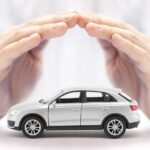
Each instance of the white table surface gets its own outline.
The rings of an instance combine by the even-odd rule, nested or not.
[[[150,145],[150,122],[140,111],[141,117],[141,122],[138,128],[130,130],[127,130],[126,134],[121,138],[119,139],[111,139],[107,138],[103,132],[103,131],[72,131],[49,131],[45,132],[43,137],[35,139],[30,139],[23,136],[22,132],[11,130],[7,128],[7,117],[4,117],[0,122],[0,150],[22,150],[26,149],[31,150],[49,150],[47,149],[54,150],[58,149],[65,150],[75,150],[86,149],[86,150],[90,149],[94,150],[99,149],[103,149],[101,150],[108,149],[114,150],[126,149],[130,150],[131,149],[141,150],[142,149],[146,150],[149,149]]]

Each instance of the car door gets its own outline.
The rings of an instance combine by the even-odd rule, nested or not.
[[[80,125],[80,121],[81,103],[81,92],[77,91],[73,92],[71,92],[64,94],[58,98],[49,106],[49,125],[52,126],[78,126]]]
[[[103,93],[102,92],[92,91],[87,91],[85,94],[85,100],[83,104],[82,105],[81,121],[81,125],[100,125],[103,118],[107,113],[107,112],[109,108],[109,104],[106,102],[105,102]]]

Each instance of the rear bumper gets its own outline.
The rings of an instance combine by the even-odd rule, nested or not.
[[[137,128],[140,122],[141,121],[137,121],[137,122],[128,123],[127,126],[128,129]]]

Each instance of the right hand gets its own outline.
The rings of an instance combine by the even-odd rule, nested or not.
[[[47,39],[49,39],[62,36],[66,31],[69,27],[73,27],[77,22],[77,13],[69,13],[50,15],[35,19],[14,27],[8,31],[0,33],[0,118],[4,115],[11,106],[19,102],[23,97],[28,95],[32,91],[34,87],[37,82],[41,72],[42,66],[42,60],[41,53]]]

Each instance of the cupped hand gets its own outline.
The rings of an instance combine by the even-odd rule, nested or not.
[[[77,22],[77,13],[66,13],[50,15],[43,17],[31,20],[19,25],[14,27],[8,31],[0,33],[0,104],[0,117],[3,116],[12,105],[18,103],[23,97],[28,95],[32,91],[34,87],[37,82],[41,72],[42,66],[42,50],[45,45],[47,40],[56,37],[62,36],[66,32],[68,28],[73,27]]]
[[[23,97],[29,94],[32,90],[36,83],[41,71],[42,65],[41,53],[47,39],[49,39],[63,35],[69,27],[73,27],[78,23],[81,27],[86,29],[87,33],[91,36],[95,37],[99,40],[100,44],[103,48],[106,55],[106,65],[108,74],[111,80],[115,86],[120,88],[124,90],[127,94],[131,96],[139,102],[140,108],[144,111],[146,115],[150,118],[150,102],[149,98],[150,94],[150,71],[149,67],[150,53],[150,37],[139,32],[132,27],[126,24],[116,20],[114,20],[105,16],[93,13],[79,12],[74,13],[69,13],[53,15],[43,17],[29,21],[20,25],[14,27],[10,30],[6,32],[0,33],[0,97],[1,95],[0,116],[2,116],[7,111],[10,106],[16,103]]]
[[[105,16],[93,13],[83,12],[78,12],[79,19],[78,22],[80,26],[86,30],[89,35],[98,39],[101,45],[104,50],[106,58],[106,66],[108,75],[115,86],[120,88],[124,91],[129,95],[139,102],[140,108],[144,111],[146,115],[150,118],[150,62],[150,37],[139,32],[135,29],[127,24],[121,22]]]

